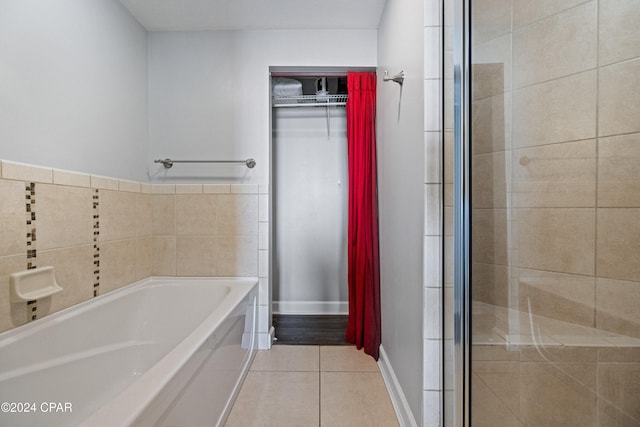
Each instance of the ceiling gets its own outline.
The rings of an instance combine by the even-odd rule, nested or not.
[[[146,29],[150,31],[242,30],[261,29],[377,29],[386,0],[120,0]]]

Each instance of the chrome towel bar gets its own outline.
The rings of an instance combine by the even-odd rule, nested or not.
[[[166,159],[158,159],[154,160],[154,163],[162,163],[164,167],[168,169],[172,167],[174,163],[232,163],[245,164],[249,168],[255,167],[256,163],[255,159],[251,158],[244,160],[173,160],[168,158]]]

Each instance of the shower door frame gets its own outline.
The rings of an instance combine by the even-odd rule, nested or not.
[[[470,219],[471,199],[471,152],[470,148],[471,134],[471,94],[471,4],[470,0],[454,0],[454,47],[453,51],[454,93],[454,222],[454,237],[453,241],[454,257],[454,308],[453,319],[443,319],[446,321],[453,321],[454,336],[453,363],[453,424],[447,424],[459,427],[467,427],[471,425],[471,373],[470,369],[471,333],[470,287],[471,273],[471,223]]]

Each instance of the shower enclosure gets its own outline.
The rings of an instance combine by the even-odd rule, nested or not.
[[[504,426],[640,426],[640,166],[640,0],[445,0],[444,64],[445,84],[444,212],[445,314],[445,425]]]

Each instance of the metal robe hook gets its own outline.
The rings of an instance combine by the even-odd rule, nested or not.
[[[393,76],[388,77],[388,72],[386,69],[384,73],[383,81],[393,81],[401,85],[402,87],[403,83],[405,74],[404,71],[399,71],[401,72]]]

